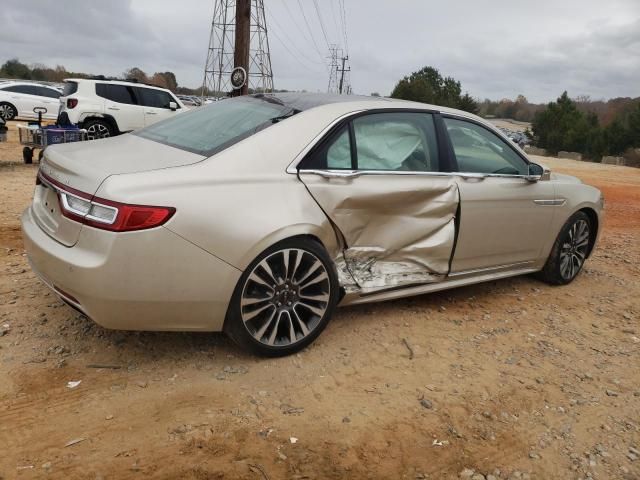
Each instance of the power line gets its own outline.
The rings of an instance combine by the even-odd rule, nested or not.
[[[342,14],[341,18],[343,33],[344,42],[345,50],[348,55],[349,49],[348,42],[347,27],[346,8],[345,10],[344,0],[338,0],[339,3],[341,7],[341,12]]]
[[[291,50],[289,48],[283,40],[277,35],[275,31],[272,30],[271,32],[275,37],[289,53],[293,58],[297,60],[300,64],[308,70],[318,74],[318,70],[315,70],[308,65],[303,62],[302,61],[300,57],[299,57]],[[301,57],[304,58],[306,57]]]
[[[314,5],[316,13],[318,17],[320,25],[327,47],[331,46],[330,45],[326,32],[326,31],[318,5],[317,0],[313,0]]]
[[[310,70],[309,66],[304,64],[303,59],[313,64],[326,66],[325,62],[320,62],[313,60],[308,57],[297,47],[295,42],[291,39],[271,11],[265,7],[266,12],[269,14],[270,20],[277,25],[281,32],[284,36],[289,41],[290,45],[294,47],[298,53],[293,52],[289,47],[276,32],[272,27],[271,32],[275,35],[277,39],[290,54],[300,63],[306,68]],[[318,72],[318,70],[314,70],[312,71]]]
[[[313,35],[313,32],[311,28],[301,3],[301,0],[298,0],[298,5],[302,14],[303,18],[311,36],[311,38],[316,49],[319,55],[322,57],[322,54],[319,47]]]
[[[338,20],[336,14],[335,3],[331,0],[330,1],[333,21],[336,28],[336,31],[339,38],[342,35],[341,22],[338,22]]]

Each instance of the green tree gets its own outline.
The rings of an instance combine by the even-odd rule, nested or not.
[[[123,77],[128,80],[135,80],[141,83],[149,83],[149,79],[144,71],[137,67],[133,67],[123,73]]]
[[[29,67],[25,64],[22,63],[16,58],[8,60],[4,63],[0,69],[0,76],[5,77],[19,79],[31,79],[31,71]]]
[[[477,102],[466,92],[459,100],[457,106],[458,109],[466,111],[473,114],[479,114],[479,106]]]
[[[462,91],[460,82],[451,77],[443,77],[438,70],[432,67],[424,67],[424,68],[407,76],[400,80],[392,92],[391,97],[395,98],[456,108],[458,108],[475,113],[479,110],[477,102],[468,94],[462,95]]]

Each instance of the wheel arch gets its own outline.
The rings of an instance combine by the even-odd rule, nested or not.
[[[319,225],[309,224],[297,224],[278,229],[265,236],[253,245],[240,260],[240,265],[235,266],[243,271],[262,253],[273,246],[285,240],[289,240],[299,238],[306,238],[317,242],[325,249],[330,257],[334,259],[340,250],[338,242],[334,232],[329,224],[327,229]]]
[[[600,227],[599,223],[599,217],[596,211],[591,207],[584,207],[576,211],[585,213],[589,219],[591,228],[589,233],[590,235],[590,240],[587,254],[587,258],[589,258],[594,248],[596,241],[598,237]]]
[[[102,120],[108,122],[112,127],[116,135],[121,133],[116,120],[113,116],[106,114],[99,113],[95,112],[96,113],[90,113],[84,114],[82,118],[79,123],[83,126],[87,122],[91,120]]]

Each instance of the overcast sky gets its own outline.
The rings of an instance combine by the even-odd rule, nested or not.
[[[640,0],[451,0],[446,2],[429,0],[265,0],[275,87],[325,92],[328,80],[326,61],[328,50],[315,5],[322,18],[329,43],[345,43],[341,29],[340,3],[345,5],[348,47],[352,67],[351,82],[355,93],[379,92],[387,96],[402,76],[429,64],[461,81],[463,88],[475,97],[497,99],[524,94],[532,101],[545,102],[554,99],[567,88],[571,96],[588,95],[595,99],[622,96],[640,96]],[[182,86],[201,86],[209,36],[214,0],[0,0],[0,61],[15,57],[26,63],[60,64],[71,70],[116,76],[132,66],[138,66],[149,73],[173,70]],[[312,30],[304,23],[303,11]]]

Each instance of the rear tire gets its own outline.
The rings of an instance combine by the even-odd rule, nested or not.
[[[111,137],[115,133],[114,129],[110,123],[104,120],[100,119],[89,119],[83,123],[83,127],[87,132],[87,140],[93,140]]]
[[[224,327],[225,333],[242,348],[258,355],[273,357],[289,355],[301,350],[314,341],[329,323],[339,297],[339,283],[333,263],[323,246],[316,241],[305,238],[294,238],[280,242],[261,253],[247,268],[239,280],[232,297]]]
[[[33,162],[33,149],[32,149],[28,147],[24,147],[23,150],[23,160],[25,164],[32,164]]]
[[[11,104],[7,102],[0,102],[0,117],[7,121],[12,120],[16,118],[18,113],[16,107]]]
[[[554,244],[549,257],[542,271],[538,273],[538,278],[547,283],[554,285],[565,285],[572,282],[576,278],[583,266],[591,247],[591,232],[592,226],[589,217],[583,212],[575,212],[567,221],[561,230]]]

